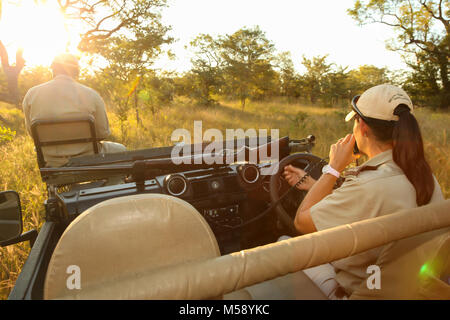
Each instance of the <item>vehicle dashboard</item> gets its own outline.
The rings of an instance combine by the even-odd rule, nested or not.
[[[234,164],[216,168],[193,170],[171,174],[161,175],[145,181],[143,190],[139,190],[135,182],[114,185],[67,191],[58,194],[58,199],[69,221],[73,220],[87,209],[106,200],[129,195],[147,193],[165,194],[185,200],[198,210],[209,224],[217,239],[222,254],[248,248],[275,240],[274,228],[276,224],[275,214],[270,214],[246,227],[240,227],[269,207],[270,203],[270,189],[269,185],[270,177],[262,175],[262,169],[268,164]],[[261,228],[265,228],[267,237],[261,238]]]

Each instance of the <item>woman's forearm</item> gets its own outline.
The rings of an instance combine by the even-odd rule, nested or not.
[[[324,198],[326,196],[332,193],[335,184],[338,178],[330,174],[323,174],[318,181],[316,181],[306,195],[299,208],[298,211],[304,211],[309,209]]]

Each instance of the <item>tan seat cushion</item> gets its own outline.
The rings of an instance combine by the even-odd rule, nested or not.
[[[221,256],[215,237],[207,223],[194,207],[182,200],[161,194],[144,194],[112,199],[101,203],[89,209],[74,220],[62,235],[54,251],[48,267],[44,288],[44,299],[73,298],[83,298],[83,288],[92,287],[101,287],[101,283],[127,278],[139,278],[141,272],[189,261]],[[81,273],[81,290],[68,290],[66,283],[69,276],[66,269],[73,265],[79,266]],[[108,292],[107,296],[113,299],[139,298],[139,288],[124,288],[115,292]]]
[[[448,228],[421,234],[402,240],[394,242],[386,246],[381,253],[376,264],[381,268],[381,289],[368,289],[366,281],[363,281],[358,289],[351,295],[350,299],[450,299],[450,285],[442,280],[441,277],[450,276],[450,229]]]

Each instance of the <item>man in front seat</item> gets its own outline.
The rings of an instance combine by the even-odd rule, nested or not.
[[[79,66],[78,59],[72,54],[65,53],[56,56],[51,66],[53,74],[53,80],[34,87],[29,90],[26,95],[23,102],[23,108],[25,116],[25,122],[28,133],[32,136],[31,129],[31,123],[36,120],[59,120],[76,119],[85,116],[94,116],[96,135],[98,139],[106,139],[110,134],[110,130],[104,102],[100,95],[94,90],[75,81],[79,74]],[[68,145],[66,146],[60,146],[49,154],[44,154],[47,163],[46,167],[60,167],[67,163],[69,157],[86,155],[92,153],[92,151],[87,151],[82,146],[76,145]],[[127,151],[124,145],[117,143],[103,141],[99,143],[99,153],[113,153]]]

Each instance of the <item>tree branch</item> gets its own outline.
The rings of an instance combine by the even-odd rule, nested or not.
[[[450,33],[450,25],[449,20],[447,20],[443,17],[442,12],[442,0],[440,0],[439,7],[439,16],[436,16],[434,12],[426,3],[426,1],[420,1],[420,4],[425,8],[427,12],[431,14],[432,17],[442,22],[448,34]]]

